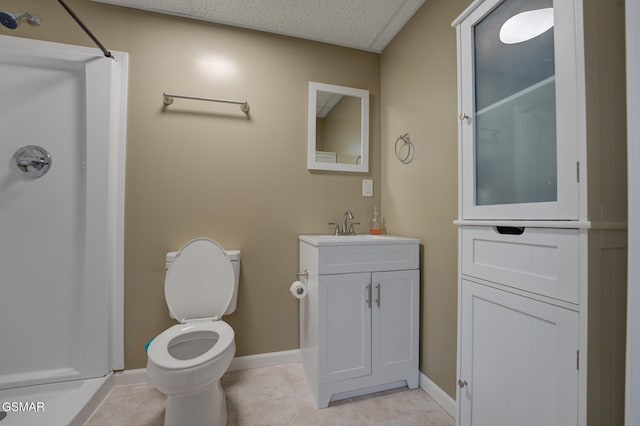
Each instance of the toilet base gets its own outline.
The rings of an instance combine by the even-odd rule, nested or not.
[[[180,395],[168,395],[167,399],[164,426],[170,426],[198,425],[209,426],[225,426],[227,423],[227,412],[225,395],[219,380],[211,385],[199,392],[190,394]]]

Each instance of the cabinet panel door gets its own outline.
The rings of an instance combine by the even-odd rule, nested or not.
[[[577,362],[578,336],[578,313],[573,311],[471,282],[462,280],[459,370],[459,379],[467,384],[458,390],[459,426],[568,426],[577,424],[578,379]]]
[[[578,182],[576,176],[579,135],[584,132],[578,119],[578,77],[576,69],[575,14],[572,1],[534,0],[485,0],[460,26],[460,87],[462,159],[461,172],[463,199],[463,219],[578,219]],[[535,30],[538,25],[541,32],[533,31],[525,36],[523,29]]]
[[[410,270],[406,271],[372,273],[373,298],[372,355],[373,368],[375,372],[391,371],[399,369],[413,368],[418,369],[418,358],[419,274],[419,270]]]
[[[332,382],[371,374],[371,328],[370,283],[371,273],[353,273],[351,274],[323,275],[319,277],[319,383],[325,383]]]

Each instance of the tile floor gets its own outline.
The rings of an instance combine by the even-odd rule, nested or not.
[[[453,426],[456,422],[421,389],[409,390],[405,388],[334,402],[326,409],[320,410],[316,409],[300,364],[296,363],[280,366],[246,370],[227,373],[221,381],[226,394],[228,414],[228,426],[241,425],[379,425]],[[85,424],[86,426],[127,425],[162,425],[164,419],[165,397],[149,384],[115,387]]]

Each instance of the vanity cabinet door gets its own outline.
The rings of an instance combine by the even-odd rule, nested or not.
[[[363,376],[371,374],[371,273],[351,273],[349,274],[323,275],[319,280],[319,383],[327,383]]]
[[[461,151],[462,215],[464,219],[578,219],[578,141],[583,129],[578,117],[578,78],[575,54],[576,48],[574,0],[486,0],[478,5],[458,26],[459,56],[460,147]]]
[[[394,372],[400,370],[413,369],[418,372],[418,361],[419,271],[414,269],[405,271],[381,272],[372,274],[373,307],[372,312],[372,353],[373,371],[377,373]]]
[[[577,425],[578,403],[578,313],[573,311],[469,281],[463,279],[461,287],[461,303],[458,393],[458,426],[480,425],[505,426],[564,426]]]

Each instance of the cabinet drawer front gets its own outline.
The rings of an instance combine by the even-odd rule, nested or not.
[[[462,274],[480,278],[533,293],[577,304],[579,300],[579,231],[574,229],[554,229],[526,228],[521,235],[500,234],[495,227],[464,227],[462,231]]]
[[[354,250],[354,246],[328,246],[319,248],[318,274],[334,274],[369,271],[371,272],[386,271],[419,269],[419,244],[385,244],[383,245],[363,245]]]

